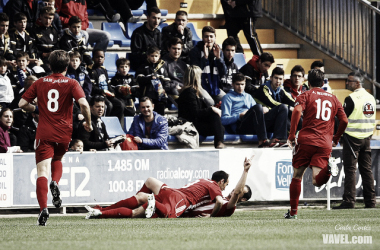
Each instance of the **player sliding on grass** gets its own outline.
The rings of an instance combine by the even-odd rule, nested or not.
[[[228,184],[228,175],[223,171],[218,171],[214,173],[211,180],[201,179],[189,184],[182,188],[178,189],[172,189],[162,182],[152,177],[148,178],[141,190],[134,196],[116,203],[108,207],[104,208],[97,206],[93,208],[86,206],[89,211],[86,218],[143,218],[145,209],[145,217],[150,217],[173,218],[180,217],[187,209],[191,209],[202,206],[210,207],[210,202],[214,204],[207,214],[203,214],[204,217],[223,216],[222,214],[228,212],[230,216],[234,211],[238,200],[243,201],[250,198],[250,188],[244,188],[248,171],[251,165],[250,160],[245,159],[244,166],[244,172],[238,184],[229,197],[231,202],[227,202],[221,197],[221,192]],[[208,189],[209,194],[205,194],[205,188]],[[249,195],[243,196],[245,190]]]
[[[295,106],[291,120],[291,127],[288,139],[288,146],[293,149],[293,158],[292,163],[294,172],[292,181],[289,189],[291,210],[285,214],[285,219],[297,219],[297,212],[299,197],[301,190],[301,181],[304,173],[308,166],[313,170],[313,185],[320,187],[328,181],[331,174],[328,164],[328,160],[332,151],[332,146],[336,146],[347,125],[348,121],[342,106],[336,97],[328,93],[321,89],[324,83],[324,73],[319,70],[310,70],[308,78],[311,89],[298,96],[295,101]],[[302,114],[303,111],[303,126],[298,135],[298,139],[296,139],[295,134],[298,122]],[[333,138],[334,122],[335,115],[339,120],[339,127],[337,132]]]

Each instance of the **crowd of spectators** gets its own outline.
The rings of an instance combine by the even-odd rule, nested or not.
[[[179,116],[193,123],[201,136],[215,135],[214,144],[215,148],[224,148],[224,133],[257,134],[259,141],[259,147],[276,147],[284,145],[290,126],[290,120],[296,96],[308,89],[308,85],[304,81],[305,70],[299,65],[293,67],[290,80],[284,80],[284,70],[275,67],[269,79],[268,70],[276,59],[269,53],[257,53],[240,70],[233,60],[240,43],[232,37],[226,38],[221,47],[216,43],[216,30],[209,25],[202,28],[202,40],[194,46],[190,29],[186,26],[188,22],[188,14],[184,11],[177,11],[174,22],[160,31],[158,27],[161,22],[161,10],[155,5],[147,11],[147,21],[132,33],[130,61],[123,57],[116,61],[117,73],[111,80],[104,63],[109,34],[95,29],[89,30],[86,0],[65,2],[46,0],[42,2],[22,0],[10,0],[13,4],[4,8],[5,13],[0,13],[0,81],[0,104],[2,109],[11,108],[7,115],[15,118],[12,126],[8,126],[10,121],[1,124],[3,135],[9,130],[11,135],[2,139],[7,147],[18,146],[20,151],[33,151],[33,136],[38,125],[38,113],[26,113],[18,108],[18,102],[25,91],[38,78],[51,73],[48,60],[50,53],[58,48],[70,52],[70,64],[65,76],[77,80],[83,89],[91,107],[92,121],[94,129],[91,133],[85,131],[82,125],[83,119],[78,104],[74,105],[72,150],[106,150],[114,146],[101,119],[102,116],[116,116],[123,127],[124,116],[135,116],[130,132],[134,137],[139,149],[168,148],[167,136],[168,132],[165,109],[173,105],[178,107]],[[323,62],[316,62],[311,67],[323,68]],[[135,103],[140,98],[140,110],[136,110]],[[273,132],[272,140],[267,138],[269,132]],[[90,52],[88,44],[96,44]],[[136,70],[135,76],[129,73],[130,69]],[[300,120],[299,129],[303,126]]]

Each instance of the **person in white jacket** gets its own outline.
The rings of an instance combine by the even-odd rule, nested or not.
[[[7,75],[7,66],[6,61],[4,57],[0,57],[0,102],[1,108],[5,108],[9,106],[13,100],[14,98],[14,93],[12,87],[11,82],[8,76]]]

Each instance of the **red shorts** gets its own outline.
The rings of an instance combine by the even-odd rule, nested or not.
[[[163,204],[167,209],[167,218],[176,218],[182,215],[190,205],[188,201],[187,200],[185,195],[179,191],[171,188],[165,187],[167,185],[163,185],[158,195],[155,196],[156,201],[157,201]]]
[[[299,144],[295,146],[295,150],[294,150],[292,163],[293,167],[298,169],[299,167],[304,166],[315,166],[321,168],[325,168],[328,164],[328,160],[330,157],[332,150],[331,148],[323,148],[315,146],[303,144]]]
[[[37,164],[42,161],[47,159],[52,158],[55,156],[62,156],[66,153],[68,149],[69,143],[60,143],[52,142],[44,140],[36,139],[35,142],[35,152],[36,162]]]

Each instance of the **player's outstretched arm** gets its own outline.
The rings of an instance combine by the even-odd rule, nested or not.
[[[244,163],[244,170],[241,177],[236,186],[227,205],[227,209],[231,209],[231,208],[235,207],[240,198],[244,195],[244,188],[245,186],[248,173],[249,170],[251,166],[251,162],[254,156],[253,154],[250,158],[250,159],[245,158]]]
[[[27,101],[25,99],[21,98],[21,100],[19,102],[18,106],[24,110],[28,112],[34,112],[36,110],[36,106],[31,104]]]
[[[80,106],[81,112],[84,117],[85,121],[83,124],[83,125],[87,132],[91,132],[93,130],[91,122],[91,117],[90,108],[88,103],[86,99],[83,97],[78,100],[78,102]]]

